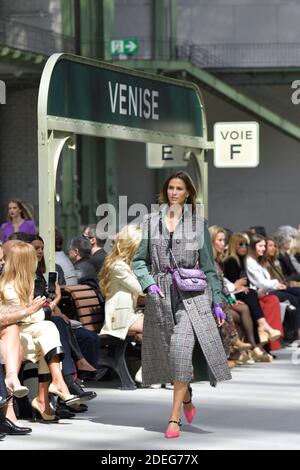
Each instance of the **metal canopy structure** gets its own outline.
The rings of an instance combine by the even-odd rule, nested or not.
[[[54,269],[55,217],[55,197],[56,175],[60,155],[65,144],[73,145],[76,134],[149,143],[180,146],[185,150],[189,150],[195,158],[197,174],[198,200],[204,204],[207,199],[207,167],[204,161],[204,150],[208,147],[205,110],[200,92],[196,85],[189,83],[120,67],[106,63],[69,54],[53,54],[48,60],[43,71],[40,84],[38,102],[38,154],[39,176],[39,220],[40,232],[45,242],[45,258],[48,269]]]

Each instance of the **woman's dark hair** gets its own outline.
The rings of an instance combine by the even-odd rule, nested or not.
[[[31,244],[31,243],[33,239],[34,235],[25,233],[26,232],[14,232],[6,239],[11,240],[16,240],[23,241],[23,242]]]
[[[275,257],[274,255],[273,259],[277,260],[279,256],[279,246],[277,241],[274,237],[270,236],[267,236],[266,239],[266,258],[269,259],[271,258],[267,255],[267,251],[268,243],[269,241],[273,242],[276,248]]]
[[[46,268],[45,259],[43,255],[43,258],[38,263],[37,272],[44,274],[46,272]],[[31,243],[36,240],[41,241],[44,245],[44,241],[43,238],[39,235],[32,235]]]
[[[266,241],[266,238],[263,236],[259,234],[255,234],[250,237],[249,251],[249,255],[251,255],[257,258],[256,250],[256,246],[259,242],[264,241]]]
[[[167,191],[168,191],[169,184],[172,179],[178,178],[182,180],[185,184],[187,190],[189,191],[189,195],[187,199],[186,203],[192,205],[192,212],[195,212],[196,208],[196,200],[197,192],[194,184],[190,176],[186,173],[182,171],[180,171],[176,173],[171,175],[165,182],[161,191],[159,195],[159,204],[169,203]]]

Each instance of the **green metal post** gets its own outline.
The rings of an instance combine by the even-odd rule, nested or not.
[[[76,152],[68,147],[65,147],[62,155],[62,192],[61,194],[62,208],[60,220],[60,228],[63,232],[64,236],[65,250],[69,241],[80,233],[81,220],[80,215],[80,203],[78,199],[78,181],[76,165]]]
[[[153,0],[153,35],[154,59],[163,59],[164,45],[164,0]]]
[[[65,35],[70,35],[70,36],[74,35],[74,0],[61,0],[62,25],[62,33]]]
[[[116,145],[116,141],[112,139],[105,139],[105,155],[106,161],[105,159],[106,179],[106,198],[107,202],[113,205],[118,212],[118,201],[117,182],[118,184],[117,177],[117,164]]]
[[[65,243],[65,247],[69,240],[80,233],[81,220],[80,217],[80,202],[78,198],[77,153],[65,146],[64,146],[61,157],[62,161],[61,184],[61,215],[59,223],[59,227],[64,235]],[[63,34],[73,36],[74,34],[74,0],[62,0],[62,28]]]
[[[80,180],[82,208],[82,220],[84,224],[96,222],[96,209],[99,204],[105,202],[110,202],[116,205],[117,201],[116,193],[117,179],[115,145],[109,140],[82,137],[81,148]],[[81,0],[81,55],[94,58],[107,60],[111,58],[110,53],[110,40],[112,36],[112,32],[114,20],[114,0]]]
[[[110,60],[111,58],[110,45],[110,41],[112,37],[112,33],[114,24],[114,0],[103,0],[98,3],[101,3],[101,9],[102,7],[101,16],[102,21],[101,22],[102,36],[104,41],[103,44],[103,49],[102,56],[104,60]]]
[[[177,44],[177,0],[170,0],[170,59],[171,59],[175,60],[177,56],[176,50]]]
[[[153,0],[153,53],[154,59],[164,59],[164,41],[166,37],[165,33],[165,17],[164,0]],[[158,194],[161,189],[164,182],[171,173],[169,169],[160,169],[156,171],[156,190]]]

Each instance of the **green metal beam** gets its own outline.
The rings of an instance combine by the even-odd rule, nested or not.
[[[111,59],[110,52],[110,38],[111,40],[114,21],[114,2],[111,0],[81,0],[81,55],[98,59],[107,60]]]
[[[171,52],[170,57],[173,61],[176,57],[177,35],[177,0],[170,0],[170,49],[171,47],[170,54]]]
[[[155,59],[159,59],[163,57],[164,35],[164,0],[153,0],[153,10],[152,8],[153,13],[152,17],[153,25],[153,37],[154,53],[153,55]]]
[[[74,0],[61,0],[61,4],[62,24],[62,30],[64,35],[70,36],[74,36]]]
[[[114,25],[114,8],[115,0],[102,0],[101,5],[101,16],[102,20],[101,22],[102,36],[104,40],[104,44],[103,51],[102,55],[104,60],[110,60],[111,58],[110,45],[110,41],[112,37],[112,33]]]
[[[183,72],[190,75],[213,92],[218,94],[229,101],[245,110],[288,135],[300,141],[300,127],[287,120],[243,94],[237,91],[232,87],[214,76],[210,73],[199,68],[187,61],[174,61],[152,60],[142,60],[130,61],[122,61],[122,66],[152,71]]]
[[[32,66],[37,67],[41,69],[49,57],[46,55],[35,53],[30,51],[22,50],[4,45],[4,44],[0,45],[0,62],[12,63],[14,64],[18,63],[28,67],[28,65]]]

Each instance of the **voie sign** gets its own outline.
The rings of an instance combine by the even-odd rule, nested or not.
[[[223,123],[222,122],[214,124],[214,165],[219,168],[239,168],[256,167],[259,163],[259,126],[257,122],[233,122]]]

